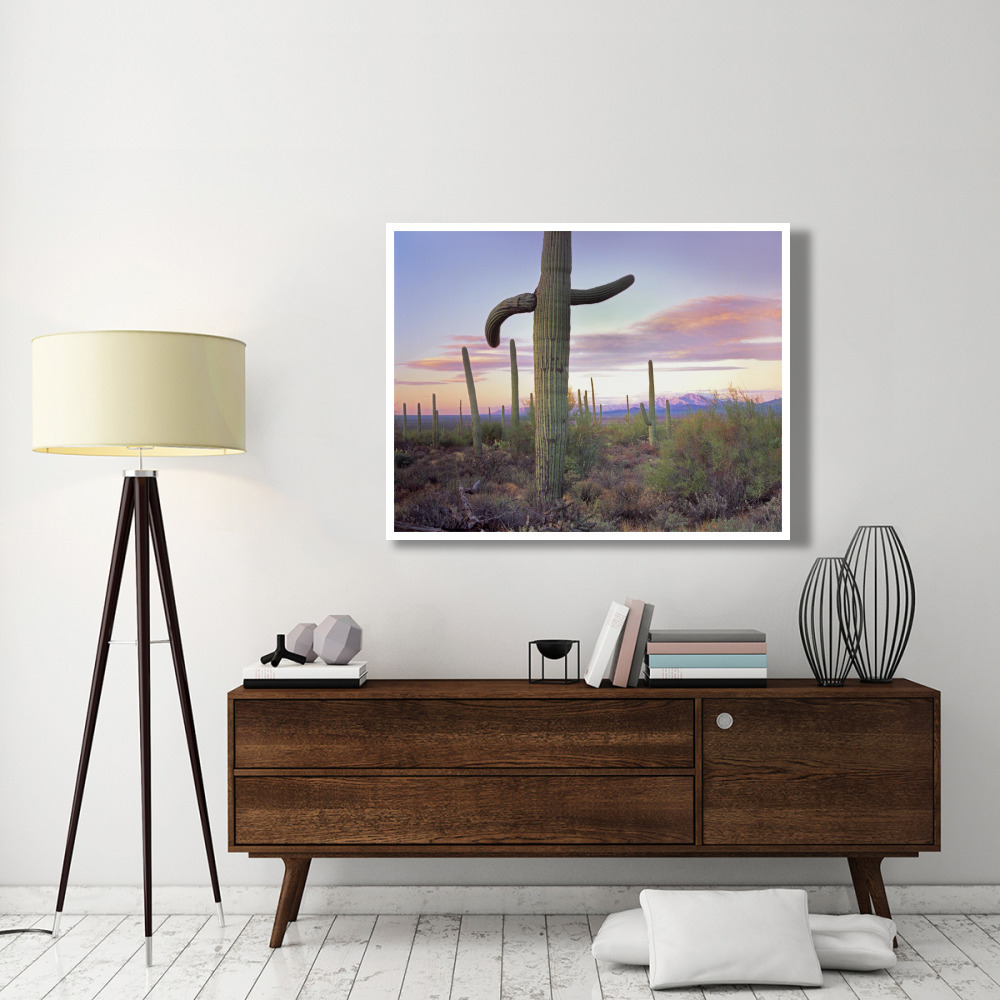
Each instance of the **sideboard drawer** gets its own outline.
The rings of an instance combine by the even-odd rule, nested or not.
[[[426,773],[413,775],[242,775],[234,778],[235,850],[241,845],[322,846],[361,844],[378,845],[516,845],[693,844],[694,777],[656,774],[519,774],[515,773],[439,774]]]
[[[880,698],[850,700],[846,698],[705,699],[703,712],[703,840],[705,845],[933,845],[935,840],[935,704],[930,698]]]
[[[323,700],[291,697],[278,699],[239,700],[234,703],[233,765],[237,768],[397,768],[516,767],[689,768],[694,766],[694,711],[692,699],[561,700],[557,703],[528,699]]]

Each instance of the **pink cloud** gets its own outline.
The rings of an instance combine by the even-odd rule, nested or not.
[[[666,362],[700,363],[725,360],[781,360],[781,300],[746,296],[712,296],[684,302],[638,321],[621,331],[587,335],[578,339],[572,346],[577,359],[594,369],[620,366],[625,357],[633,362],[637,358]]]

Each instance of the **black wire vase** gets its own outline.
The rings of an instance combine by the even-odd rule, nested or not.
[[[915,586],[911,567],[898,535],[891,525],[862,525],[857,528],[845,555],[845,560],[852,572],[860,590],[863,604],[862,628],[854,658],[854,665],[863,682],[884,683],[891,681],[903,654],[911,632],[915,608]]]
[[[842,686],[854,662],[863,616],[862,597],[844,557],[820,557],[815,560],[802,591],[799,607],[799,621],[800,635],[809,665],[820,686]]]

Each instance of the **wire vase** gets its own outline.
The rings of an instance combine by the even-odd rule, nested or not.
[[[862,525],[857,528],[845,555],[845,560],[852,572],[860,590],[863,604],[862,626],[854,659],[856,669],[863,682],[885,683],[891,680],[899,664],[911,632],[915,608],[915,583],[909,562],[895,528],[887,525]]]
[[[806,657],[818,684],[822,686],[842,686],[854,662],[863,616],[861,593],[844,557],[820,557],[815,560],[802,591],[799,607],[799,629]]]

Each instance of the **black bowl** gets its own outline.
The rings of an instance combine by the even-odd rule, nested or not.
[[[558,659],[565,658],[568,654],[573,645],[574,640],[551,640],[536,640],[535,644],[542,656],[549,659]]]

